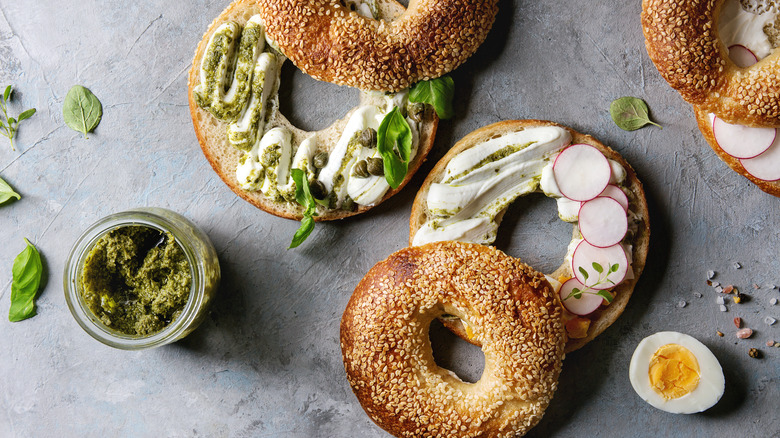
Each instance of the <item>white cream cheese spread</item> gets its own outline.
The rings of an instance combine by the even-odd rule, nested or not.
[[[764,29],[768,25],[774,23],[777,18],[777,12],[765,12],[761,14],[756,14],[745,10],[738,0],[726,0],[723,4],[719,18],[718,27],[719,36],[726,48],[736,44],[743,45],[752,51],[756,56],[760,60],[771,54],[774,50]]]

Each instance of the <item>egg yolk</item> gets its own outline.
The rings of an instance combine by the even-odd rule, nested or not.
[[[659,348],[652,356],[649,367],[649,375],[651,387],[660,395],[667,400],[679,398],[691,392],[697,387],[700,377],[700,369],[696,357],[686,348],[677,344],[667,344]]]

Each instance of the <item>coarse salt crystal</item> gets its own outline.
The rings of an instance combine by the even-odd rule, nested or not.
[[[698,298],[702,298],[702,294],[697,292],[694,292],[694,297]]]
[[[688,303],[684,300],[680,300],[677,304],[677,307],[680,308],[684,308],[687,304]]]
[[[725,302],[724,298],[719,296],[719,297],[716,298],[716,304],[722,305],[726,303]]]
[[[735,262],[733,265],[734,268],[737,269],[741,269],[742,267],[742,266],[739,262]]]
[[[739,330],[736,332],[736,337],[741,339],[745,339],[750,338],[753,334],[753,333],[752,329],[748,328],[744,328]]]
[[[716,292],[720,293],[723,292],[723,288],[720,286],[716,286],[718,287],[715,287]]]
[[[776,285],[772,284],[768,284],[765,286],[769,289],[776,289]]]
[[[768,316],[764,318],[764,323],[768,325],[772,325],[775,324],[776,320],[777,319]]]
[[[707,272],[707,278],[710,279],[714,278],[715,274],[716,274],[715,271],[711,270],[710,270],[708,271]]]
[[[728,310],[726,306],[722,304],[719,306],[719,310],[722,312],[726,312]]]
[[[772,305],[776,305],[778,301],[777,298],[771,298],[769,302]]]
[[[766,346],[770,347],[774,346],[774,342],[773,340],[769,340],[766,342]]]
[[[713,281],[712,284],[713,287],[717,287],[720,286],[720,283],[716,281]]]
[[[754,289],[760,289],[760,286],[757,284],[755,283],[752,285]]]

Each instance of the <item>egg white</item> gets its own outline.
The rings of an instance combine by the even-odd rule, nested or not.
[[[707,347],[695,338],[681,333],[668,331],[656,333],[642,340],[637,347],[632,357],[629,368],[629,379],[636,393],[644,400],[654,407],[667,412],[689,414],[703,411],[715,405],[723,394],[725,387],[725,380],[722,369],[717,359]],[[696,388],[684,396],[670,400],[666,400],[651,387],[649,377],[649,367],[653,354],[661,347],[668,344],[678,344],[688,349],[695,356],[699,366],[700,379]]]

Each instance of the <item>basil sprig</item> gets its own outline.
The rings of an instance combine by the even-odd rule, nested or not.
[[[10,100],[12,92],[12,86],[8,85],[5,89],[2,96],[2,100],[0,100],[0,109],[3,114],[4,120],[0,119],[0,133],[8,138],[11,144],[12,150],[16,150],[13,142],[19,123],[29,118],[36,113],[36,108],[29,109],[24,111],[15,118],[8,116],[7,105]]]
[[[14,191],[12,187],[5,181],[0,177],[0,205],[12,198],[20,199],[21,195]]]
[[[87,133],[91,132],[97,127],[101,120],[102,116],[102,105],[98,98],[88,89],[80,85],[75,85],[70,89],[65,98],[63,106],[63,115],[66,125],[72,129],[83,134],[85,139],[87,139]]]
[[[420,82],[413,85],[409,94],[409,101],[425,103],[432,105],[440,119],[450,119],[454,114],[452,102],[454,94],[454,81],[449,75],[434,79]]]
[[[401,113],[398,107],[394,107],[383,119],[377,131],[377,149],[383,159],[385,177],[390,186],[394,189],[398,188],[408,172],[408,165],[410,160],[412,143],[412,134],[411,129],[408,123]]]
[[[312,216],[317,216],[316,209],[316,201],[311,192],[305,172],[301,169],[293,168],[291,174],[296,186],[295,198],[298,203],[305,208],[299,229],[296,232],[288,249],[295,248],[305,241],[314,229],[315,223]]]
[[[649,109],[647,105],[642,99],[630,96],[626,96],[613,101],[610,106],[610,114],[613,120],[619,128],[628,131],[634,131],[648,124],[651,124],[663,128],[649,119]]]
[[[12,271],[11,300],[11,305],[9,311],[9,321],[16,322],[35,316],[35,299],[40,285],[43,268],[40,255],[36,248],[25,238],[27,246],[14,260]]]

